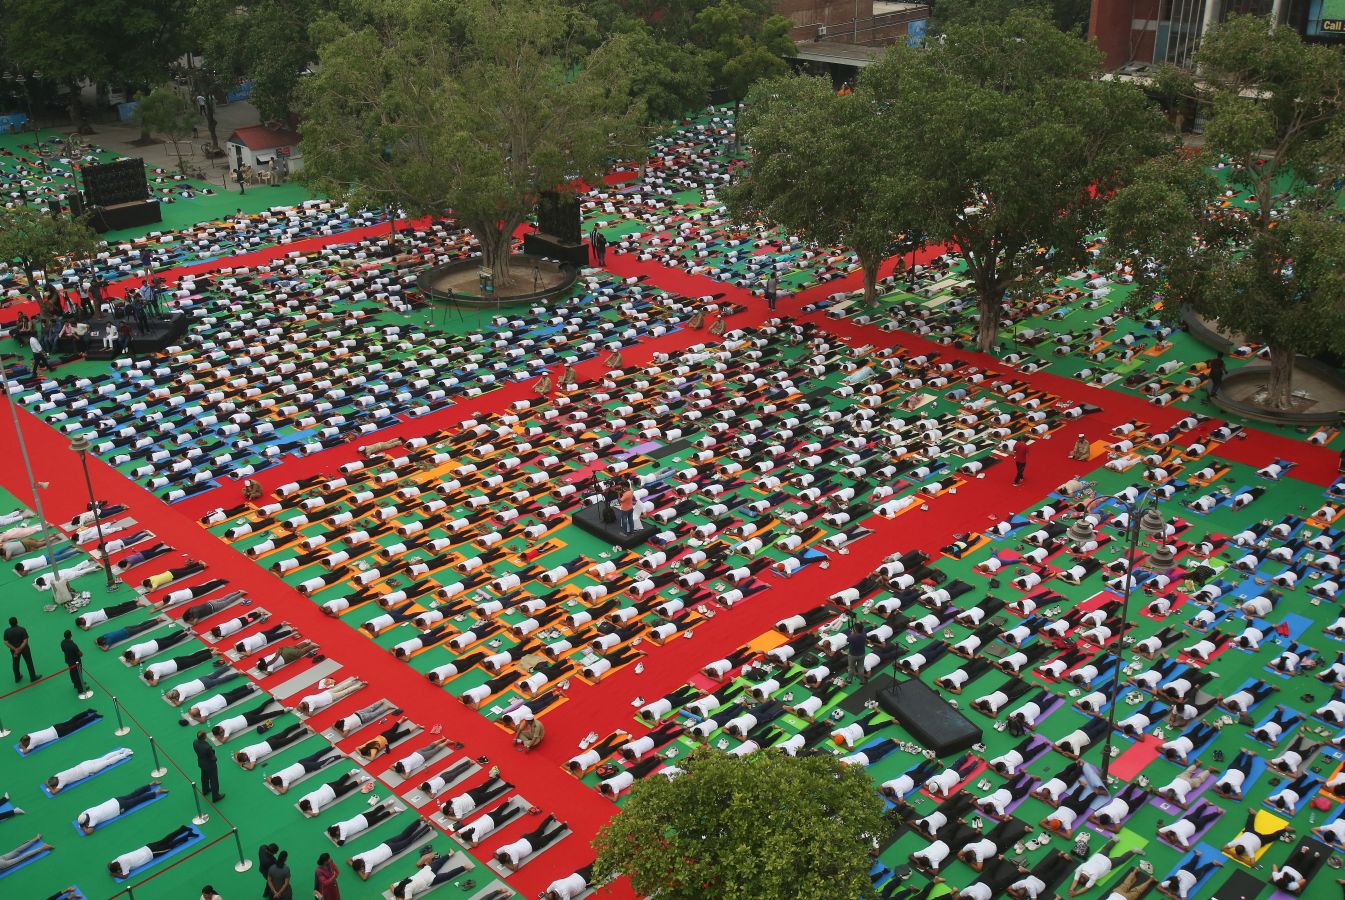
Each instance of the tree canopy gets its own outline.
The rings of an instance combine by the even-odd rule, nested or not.
[[[58,261],[67,258],[87,258],[96,251],[98,240],[92,229],[82,221],[65,216],[53,216],[46,211],[23,205],[0,208],[0,259],[19,262],[28,276],[28,290],[33,299],[42,301],[42,292],[36,276],[39,272],[45,275],[52,272]]]
[[[26,74],[40,73],[42,77],[67,88],[73,120],[79,121],[83,115],[77,98],[81,81],[145,88],[162,80],[171,62],[186,50],[189,6],[186,0],[1,0],[4,46],[15,67]]]
[[[1339,182],[1345,170],[1345,50],[1304,43],[1291,28],[1270,29],[1265,19],[1236,16],[1207,34],[1197,54],[1200,77],[1172,72],[1165,79],[1206,108],[1205,153],[1189,160],[1163,159],[1141,168],[1133,182],[1118,193],[1107,218],[1112,255],[1136,260],[1137,282],[1145,297],[1161,297],[1165,314],[1176,317],[1186,305],[1230,332],[1270,347],[1271,368],[1265,405],[1277,409],[1290,408],[1295,355],[1330,350],[1345,352],[1345,294],[1326,264],[1339,259],[1345,239]],[[1250,212],[1222,208],[1223,187],[1207,169],[1219,163],[1228,183],[1254,198]]]
[[[860,89],[872,92],[881,111],[875,126],[894,143],[906,182],[908,203],[929,241],[953,243],[964,255],[978,300],[978,348],[987,352],[995,348],[1006,292],[1039,290],[1058,274],[1073,271],[1086,262],[1085,237],[1100,230],[1105,200],[1141,161],[1162,151],[1161,119],[1136,87],[1100,79],[1101,53],[1081,40],[1054,27],[1039,10],[1012,12],[1004,22],[949,26],[942,40],[920,49],[896,47],[860,75]]]
[[[888,134],[879,126],[880,112],[875,96],[863,86],[854,93],[836,94],[827,78],[790,76],[759,82],[750,94],[743,112],[741,126],[753,151],[743,176],[725,193],[728,210],[739,221],[763,220],[824,245],[844,245],[856,253],[863,271],[866,300],[873,300],[879,266],[901,236],[913,230],[906,224],[917,220],[906,200],[908,183],[903,176],[902,160]]]
[[[140,97],[133,119],[148,133],[162,135],[175,142],[189,135],[196,121],[197,113],[195,106],[172,85],[161,85],[145,96]],[[182,168],[182,160],[179,154],[178,167]]]
[[[228,81],[247,80],[252,82],[251,100],[263,120],[287,121],[296,110],[298,88],[306,69],[317,60],[317,46],[310,34],[310,24],[344,5],[338,0],[196,0],[194,18],[201,23],[200,44],[205,56],[220,77]]]
[[[542,191],[564,188],[572,179],[600,179],[612,157],[635,158],[643,151],[637,128],[645,120],[642,106],[630,97],[629,60],[621,44],[608,40],[589,52],[582,41],[594,26],[587,15],[551,0],[361,0],[362,24],[330,18],[314,30],[320,40],[318,71],[303,84],[305,179],[318,189],[357,203],[401,208],[416,215],[449,211],[479,239],[485,265],[494,269],[497,282],[507,281],[509,249],[514,230],[529,217]]]
[[[941,29],[948,25],[963,25],[984,22],[1004,22],[1012,12],[1031,6],[1042,10],[1061,31],[1080,33],[1086,32],[1091,10],[1091,0],[1011,0],[931,0],[931,13],[937,27]]]
[[[872,850],[887,843],[889,828],[883,816],[883,803],[862,767],[847,767],[830,755],[794,757],[770,749],[742,757],[704,749],[684,760],[684,773],[672,779],[656,776],[636,782],[623,808],[596,838],[595,877],[600,880],[626,874],[637,894],[672,900],[700,900],[707,897],[735,897],[756,900],[833,900],[838,897],[869,898],[876,896],[868,875]]]

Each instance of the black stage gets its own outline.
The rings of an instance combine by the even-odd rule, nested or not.
[[[132,323],[133,332],[130,344],[130,351],[133,355],[158,352],[180,341],[187,331],[188,317],[182,313],[174,313],[165,318],[150,318],[149,329],[143,333]],[[104,351],[102,337],[110,320],[104,317],[86,320],[90,327],[89,335],[85,339],[82,350],[73,338],[61,338],[56,345],[52,355],[70,355],[82,352],[90,359],[114,359],[118,354],[116,350]],[[24,334],[20,339],[26,349],[27,338]]]
[[[618,519],[608,524],[602,521],[601,504],[585,505],[572,516],[573,523],[581,529],[611,544],[627,549],[642,545],[660,530],[657,526],[648,526],[629,533],[622,530]]]

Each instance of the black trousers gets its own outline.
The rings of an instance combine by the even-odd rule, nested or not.
[[[20,653],[12,654],[13,668],[13,674],[16,682],[21,680],[20,667],[20,659],[26,664],[30,678],[35,681],[37,677],[31,655],[31,648],[26,648]]]
[[[73,686],[78,694],[83,694],[85,691],[85,686],[82,677],[82,665],[76,662],[69,670],[69,675]]]
[[[200,790],[202,794],[209,797],[213,800],[219,797],[221,793],[219,788],[218,765],[204,766],[200,769],[201,778]]]

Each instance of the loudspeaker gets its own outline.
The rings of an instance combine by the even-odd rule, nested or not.
[[[147,200],[149,193],[143,159],[133,158],[103,164],[88,166],[82,169],[87,202],[91,205],[106,206]]]
[[[554,238],[562,244],[577,244],[581,242],[581,219],[579,196],[569,192],[543,191],[537,205],[538,231]]]
[[[62,213],[63,208],[59,199],[47,199],[47,206],[51,215],[58,216]]]
[[[85,213],[85,208],[82,195],[79,191],[73,191],[67,198],[72,218],[81,218]]]

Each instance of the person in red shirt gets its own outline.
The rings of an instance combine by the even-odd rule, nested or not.
[[[1013,485],[1018,485],[1022,482],[1025,470],[1028,460],[1028,451],[1027,442],[1020,440],[1016,442],[1013,453],[1013,457],[1016,468],[1016,472]]]

